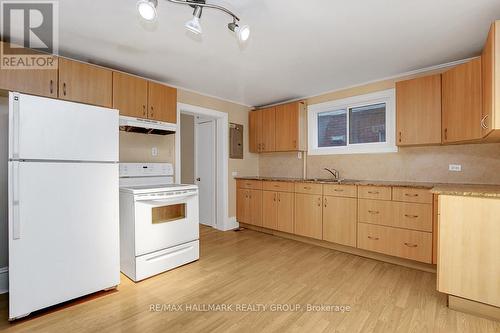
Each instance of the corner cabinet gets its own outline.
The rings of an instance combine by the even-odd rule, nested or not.
[[[304,101],[301,101],[253,111],[249,113],[249,140],[250,152],[257,153],[275,152],[296,151],[302,151],[306,150],[306,105]]]
[[[441,74],[436,75],[426,76],[410,80],[402,81],[396,83],[396,92],[397,142],[398,146],[441,144]]]
[[[456,143],[480,140],[483,136],[481,127],[482,109],[482,101],[481,58],[477,58],[466,63],[457,66],[447,71],[442,74],[442,133],[443,143]]]
[[[106,107],[112,107],[113,82],[112,71],[104,68],[64,58],[59,58],[59,99],[78,102]]]

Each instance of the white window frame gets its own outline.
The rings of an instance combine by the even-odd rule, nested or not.
[[[395,125],[396,121],[395,106],[395,88],[383,91],[346,98],[308,106],[308,155],[355,154],[388,153],[398,151],[395,139],[396,134]],[[347,110],[347,120],[346,122],[347,130],[346,134],[348,142],[350,137],[349,128],[349,109],[359,107],[376,104],[385,103],[386,107],[386,142],[382,142],[355,144],[348,143],[346,146],[326,147],[318,147],[318,114],[324,112],[345,109]]]

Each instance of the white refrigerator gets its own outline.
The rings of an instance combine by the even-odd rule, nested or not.
[[[119,114],[116,110],[10,92],[9,97],[9,178],[8,182],[9,214],[9,316],[11,320],[26,316],[34,311],[98,291],[115,287],[120,282],[119,239],[119,167],[118,163],[119,145]]]

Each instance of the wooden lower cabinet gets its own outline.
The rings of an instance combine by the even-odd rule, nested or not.
[[[349,198],[328,196],[324,196],[323,201],[323,240],[348,246],[356,247],[357,219],[357,198]]]
[[[269,229],[281,231],[289,233],[293,233],[294,229],[293,227],[294,213],[294,204],[293,199],[294,195],[293,193],[283,192],[263,191],[263,200],[262,209],[263,213],[262,218],[262,226]]]
[[[289,233],[294,233],[294,193],[286,192],[277,192],[278,197],[277,218],[277,230]]]
[[[238,222],[259,226],[262,226],[262,190],[237,189],[237,218]]]
[[[358,223],[358,248],[404,258],[427,263],[432,263],[432,233],[409,230],[369,224],[363,223]]]
[[[263,222],[263,227],[270,229],[277,230],[278,210],[277,192],[263,191],[263,204],[262,202],[263,212],[262,220]]]
[[[322,240],[322,213],[323,199],[321,195],[295,193],[295,203],[294,214],[295,218],[294,225],[294,233],[298,235]]]
[[[437,272],[438,290],[441,292],[482,303],[500,307],[500,244],[499,240],[500,230],[500,198],[489,198],[439,195],[439,244]]]

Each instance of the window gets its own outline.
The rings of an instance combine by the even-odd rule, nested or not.
[[[309,106],[308,110],[309,144],[309,155],[335,154],[370,153],[396,152],[397,148],[395,144],[395,98],[394,89],[390,90],[333,101]]]

